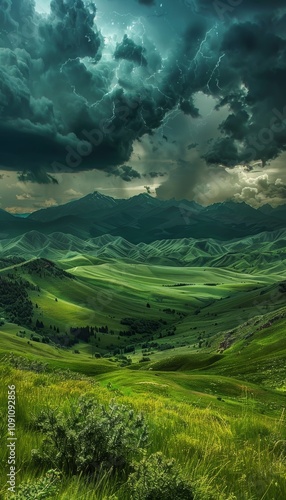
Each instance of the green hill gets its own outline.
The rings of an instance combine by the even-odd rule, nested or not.
[[[105,418],[109,410],[115,413],[122,403],[130,415],[144,414],[150,438],[142,453],[148,457],[157,452],[176,459],[180,470],[191,482],[197,500],[213,499],[282,500],[286,493],[284,408],[285,404],[285,369],[286,279],[283,244],[286,235],[282,231],[224,243],[212,240],[167,240],[146,244],[134,245],[120,238],[106,236],[85,242],[60,234],[49,237],[33,233],[13,242],[1,242],[7,248],[0,262],[0,371],[4,384],[0,393],[1,402],[7,404],[6,386],[14,382],[17,386],[18,484],[41,482],[52,465],[44,460],[35,467],[32,450],[43,450],[43,437],[50,435],[44,427],[43,415],[52,415],[54,433],[55,425],[81,447],[74,434],[74,421],[83,395],[88,395]],[[62,500],[82,498],[86,500],[132,499],[126,478],[131,474],[127,468],[115,478],[111,472],[100,478],[95,474],[87,480],[84,472],[74,473],[72,478],[57,461],[65,439],[56,443],[58,452],[52,449],[53,463],[62,474],[56,497]],[[1,450],[1,484],[6,481],[6,453]],[[26,259],[17,257],[19,247],[28,252]],[[77,435],[84,436],[88,418]],[[0,484],[0,494],[6,500],[4,488]],[[120,425],[121,413],[114,426]],[[88,446],[94,442],[89,434]],[[29,255],[35,246],[35,256]],[[57,259],[46,258],[56,254]],[[81,253],[83,244],[87,251]]]

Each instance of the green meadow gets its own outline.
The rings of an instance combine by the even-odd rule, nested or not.
[[[283,267],[243,269],[212,267],[174,267],[113,260],[99,260],[87,255],[79,255],[68,259],[60,258],[53,267],[42,259],[1,268],[0,278],[23,284],[32,305],[32,321],[26,324],[13,321],[3,301],[0,308],[1,406],[1,498],[29,499],[144,500],[168,499],[223,500],[283,500],[286,496],[285,358],[286,354],[285,328],[286,306]],[[10,384],[16,387],[17,487],[15,496],[7,490],[7,388]],[[112,447],[107,464],[93,470],[95,447],[104,465],[111,436],[106,435],[109,423],[113,422]],[[125,411],[144,420],[148,436],[146,440],[131,418],[129,434]],[[84,397],[92,399],[93,405],[83,422],[77,412]],[[100,439],[92,449],[93,424]],[[86,342],[82,337],[88,324],[91,333]],[[89,463],[82,457],[91,457]]]

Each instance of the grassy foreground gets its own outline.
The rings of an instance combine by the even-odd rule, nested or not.
[[[32,450],[40,448],[44,435],[33,425],[43,409],[50,407],[67,413],[83,394],[90,394],[98,404],[108,405],[112,400],[144,414],[149,433],[148,443],[144,452],[147,456],[160,450],[167,457],[175,458],[182,472],[192,485],[195,499],[244,500],[281,500],[286,497],[286,434],[284,410],[271,416],[259,414],[252,403],[252,397],[246,386],[242,390],[241,397],[236,404],[224,406],[223,401],[219,409],[202,393],[195,391],[184,401],[176,401],[165,389],[172,384],[168,378],[158,378],[155,373],[138,372],[133,387],[126,387],[127,378],[131,376],[127,369],[118,370],[111,379],[106,374],[94,379],[63,373],[45,373],[39,374],[26,370],[17,370],[2,362],[1,369],[1,427],[4,444],[1,448],[1,499],[13,498],[7,494],[6,476],[7,472],[7,450],[5,445],[6,427],[7,385],[15,384],[17,392],[17,485],[29,481],[37,481],[49,468],[32,460]],[[82,473],[71,476],[63,473],[58,490],[51,498],[66,499],[102,500],[114,497],[123,500],[136,497],[124,489],[125,479],[107,472],[97,478],[95,474],[90,481]],[[50,498],[39,495],[30,498]]]
[[[0,271],[0,276],[18,281],[24,278],[34,286],[27,292],[33,304],[33,322],[43,320],[47,336],[56,326],[63,335],[73,326],[109,325],[109,333],[97,332],[96,347],[99,358],[93,357],[91,343],[80,342],[71,348],[63,348],[53,342],[47,344],[33,338],[34,331],[5,319],[0,328],[0,351],[1,403],[0,500],[79,500],[285,500],[286,489],[285,364],[286,347],[284,337],[286,310],[284,289],[281,285],[282,276],[275,273],[246,274],[225,269],[174,268],[113,263],[82,265],[66,262],[64,266],[75,279],[57,273],[49,275],[44,263],[40,262],[40,270],[21,265]],[[7,393],[9,384],[16,386],[16,480],[18,493],[14,497],[7,487],[8,459],[7,436]],[[159,330],[120,337],[121,321],[126,316],[135,319],[148,318],[162,322]],[[127,351],[129,364],[122,367],[122,350],[134,345],[134,352]],[[84,397],[89,398],[92,409],[81,414]],[[106,465],[92,469],[96,459]],[[143,420],[149,437],[144,441]]]

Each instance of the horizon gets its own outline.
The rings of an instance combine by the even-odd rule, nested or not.
[[[181,199],[171,198],[163,200],[147,192],[142,192],[135,195],[124,198],[120,198],[102,193],[96,190],[89,193],[85,195],[68,201],[64,203],[53,205],[49,207],[45,206],[38,208],[33,209],[32,211],[22,212],[13,212],[1,207],[0,208],[11,215],[18,217],[28,216],[32,214],[41,210],[47,210],[50,208],[56,208],[70,203],[75,202],[88,197],[95,194],[99,194],[104,197],[109,198],[120,201],[123,201],[134,198],[144,195],[152,199],[156,199],[163,202],[166,201],[173,201],[179,203],[189,202],[190,203],[195,203],[201,207],[206,208],[210,207],[214,205],[222,205],[230,203],[243,205],[246,205],[255,210],[268,206],[274,210],[279,207],[286,205],[286,201],[275,206],[273,206],[269,203],[265,203],[258,207],[253,206],[246,202],[242,200],[237,200],[227,199],[221,202],[208,203],[208,205],[204,205],[194,201],[194,200]]]

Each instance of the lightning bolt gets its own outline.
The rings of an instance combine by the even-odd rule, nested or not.
[[[160,128],[162,129],[162,134],[164,134],[166,127],[167,129],[170,128],[170,129],[172,128],[168,126],[169,122],[177,117],[181,112],[177,106],[174,110],[171,111],[166,115]]]
[[[88,107],[89,105],[89,104],[86,98],[80,94],[77,93],[75,85],[71,84],[66,76],[65,77],[66,79],[69,83],[73,93],[75,95],[81,99],[83,99],[87,105]],[[70,58],[65,61],[61,66],[60,69],[60,73],[63,74],[63,70],[66,65],[70,62],[80,61],[80,58],[78,57],[74,58]]]
[[[194,75],[194,80],[196,81],[198,77],[198,71],[201,59],[207,61],[207,66],[210,68],[210,63],[213,58],[213,54],[207,55],[206,50],[209,44],[208,44],[210,37],[214,34],[218,37],[218,25],[216,24],[206,31],[203,39],[201,40],[197,49],[195,53],[190,59],[187,54],[188,61],[184,63],[180,62],[177,58],[176,63],[179,73],[178,80],[178,84],[182,83],[182,84],[186,83],[187,76],[191,71]],[[211,71],[210,77],[207,83],[207,89],[210,83],[214,75],[220,64],[221,58],[216,65]],[[217,79],[217,85],[219,89],[219,79]]]
[[[204,47],[207,42],[209,36],[216,28],[217,30],[217,24],[211,28],[206,32],[205,37],[201,42],[197,51],[192,61],[192,64],[193,62],[195,66],[194,69],[195,76],[197,77],[198,61],[198,60],[200,56],[204,59],[209,59],[213,58],[210,56],[206,56],[203,51]]]
[[[159,93],[164,97],[169,100],[172,100],[172,98],[168,96],[168,95],[161,91],[161,90],[158,86],[151,84],[150,83],[151,88],[154,88],[152,89],[158,91],[158,93]]]
[[[78,57],[74,58],[70,58],[65,61],[61,66],[60,69],[60,73],[63,73],[63,70],[64,66],[70,62],[80,61],[79,60],[81,59]]]
[[[90,109],[95,112],[110,99],[111,116],[107,121],[112,122],[116,117],[116,106],[113,101],[112,97],[116,89],[121,88],[118,83],[125,63],[125,61],[115,61],[113,57],[114,49],[122,31],[135,38],[136,43],[140,44],[144,48],[146,33],[145,18],[138,18],[130,13],[126,13],[122,14],[114,10],[108,17],[108,26],[114,26],[109,37],[105,37],[108,41],[105,45],[102,56],[105,63],[109,65],[111,73],[108,79],[109,81],[102,96],[93,103],[89,104],[84,97],[77,94],[75,86],[71,86],[73,93],[79,97],[83,98]],[[160,116],[166,115],[162,120],[161,127],[162,132],[170,127],[170,122],[174,120],[181,112],[178,104],[173,109],[173,98],[162,84],[161,74],[166,66],[167,58],[163,58],[161,68],[153,72],[142,64],[133,68],[130,77],[132,83],[136,83],[136,87],[141,86],[147,90],[146,83],[151,93],[156,92],[164,98],[165,104],[160,106],[159,97],[156,109]],[[205,87],[211,95],[211,82],[215,78],[217,88],[221,90],[219,83],[219,77],[216,73],[219,69],[222,60],[225,54],[221,54],[214,67],[212,67],[210,62],[213,58],[212,54],[208,55],[209,40],[214,34],[218,35],[218,27],[217,23],[205,32],[204,38],[200,41],[195,53],[191,58],[187,56],[184,63],[177,59],[174,64],[178,71],[177,76],[178,91],[189,71],[193,71],[197,80],[200,61],[206,60],[209,71],[209,77]],[[144,107],[144,96],[140,112],[143,125],[148,129]],[[69,59],[62,64],[59,72],[63,73],[65,66],[70,62],[78,60],[79,58]]]
[[[209,79],[206,86],[207,86],[209,93],[211,93],[210,86],[211,81],[217,69],[219,69],[222,60],[225,56],[225,53],[219,57],[219,58],[215,66],[212,71]],[[217,78],[216,80],[216,84],[219,90],[222,90],[220,86],[219,88],[219,79]]]

